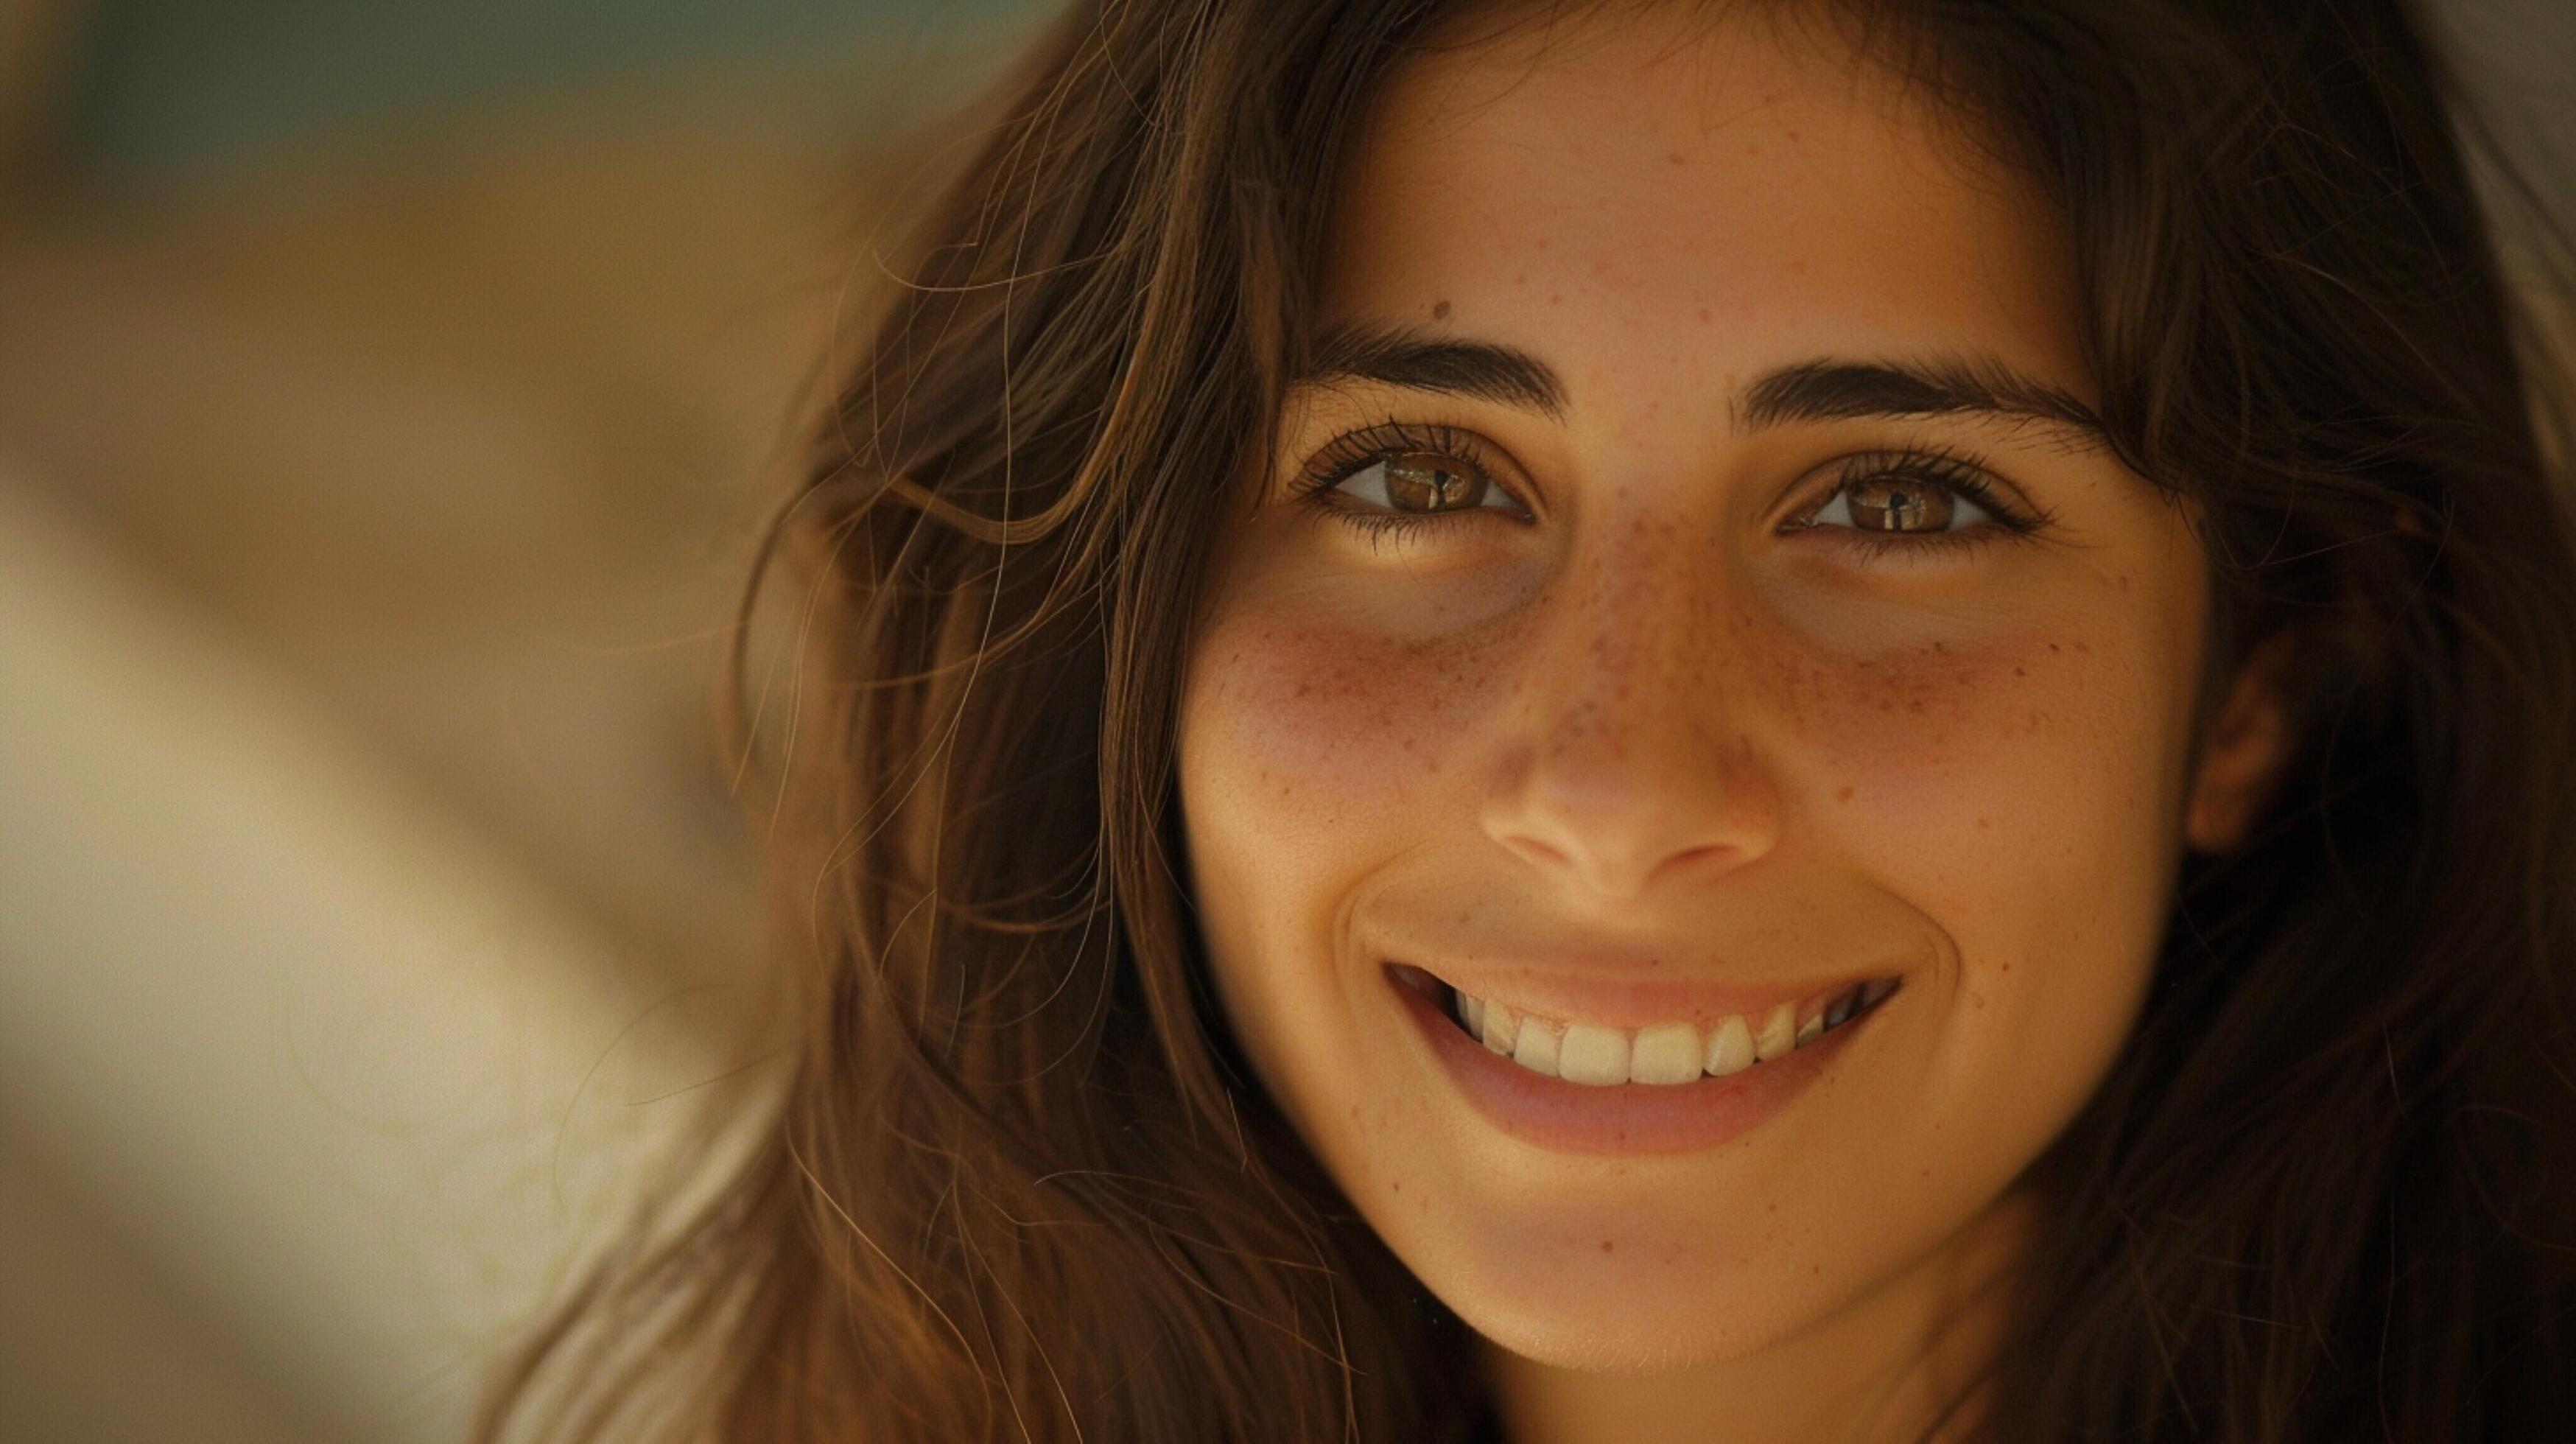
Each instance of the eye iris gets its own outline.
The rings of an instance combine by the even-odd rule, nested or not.
[[[1474,505],[1481,497],[1486,480],[1455,458],[1431,452],[1407,452],[1388,458],[1385,464],[1385,491],[1390,502],[1401,510],[1422,512],[1460,509]]]
[[[1857,530],[1903,533],[1942,530],[1949,522],[1954,507],[1950,495],[1944,490],[1915,479],[1896,476],[1869,477],[1851,485],[1848,494],[1850,516]]]

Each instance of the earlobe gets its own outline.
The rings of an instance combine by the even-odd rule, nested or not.
[[[2294,742],[2286,683],[2297,637],[2286,629],[2264,639],[2242,663],[2202,750],[2185,815],[2185,839],[2194,850],[2216,856],[2238,847],[2274,793]]]

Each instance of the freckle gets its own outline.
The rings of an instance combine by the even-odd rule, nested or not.
[[[1698,318],[1704,325],[1712,322],[1712,315],[1710,309],[1702,306],[1698,311]]]
[[[1561,303],[1561,293],[1551,293],[1549,299],[1549,304],[1553,305]]]
[[[2131,579],[2128,574],[2121,574],[2118,579],[2118,585],[2120,590],[2124,592],[2129,591]]]
[[[1920,698],[1912,700],[1909,704],[1909,712],[1919,714],[1925,711],[1925,703]]]
[[[1400,1181],[1396,1181],[1391,1184],[1392,1192],[1400,1194],[1402,1186]]]
[[[1680,151],[1672,151],[1667,153],[1668,162],[1673,165],[1678,166],[1685,164],[1685,157]]]
[[[1999,965],[1999,971],[2007,973],[2012,970],[2012,963],[2005,962]]]
[[[1854,794],[1854,787],[1850,785],[1844,785],[1836,791],[1836,800],[1840,802],[1848,802]]]
[[[2049,650],[2053,653],[2057,653],[2061,651],[2060,645],[2053,642],[2049,644]]]
[[[2017,666],[2013,669],[2014,675],[2018,677],[2027,675],[2023,667]]]
[[[1613,1252],[1613,1244],[1611,1240],[1606,1239],[1601,1242],[1601,1251],[1605,1254],[1609,1254]]]
[[[1312,690],[1312,684],[1308,682],[1300,682],[1296,689],[1295,695],[1301,697],[1308,695]]]
[[[1433,319],[1446,319],[1451,312],[1451,303],[1445,299],[1436,302],[1432,310]]]
[[[1988,830],[1990,823],[1989,819],[1981,817],[1975,822],[1976,829],[1981,831]]]

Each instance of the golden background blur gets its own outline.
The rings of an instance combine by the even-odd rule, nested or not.
[[[851,287],[871,280],[875,217],[946,139],[941,127],[1025,42],[1036,8],[1011,3],[148,3],[0,1],[0,918],[0,1440],[454,1439],[492,1350],[606,1230],[695,1089],[740,1065],[727,1005],[755,958],[755,841],[716,745],[716,675],[758,526],[796,471],[810,388]]]
[[[876,224],[956,141],[953,123],[1053,8],[1036,0],[132,0],[0,0],[0,1440],[454,1439],[493,1351],[602,1236],[694,1100],[750,1062],[732,1025],[758,953],[756,800],[736,799],[713,723],[718,667],[758,526],[798,469],[803,420],[875,266]],[[2560,188],[2576,150],[2576,7],[2561,0],[2449,0],[2437,8],[2509,138]]]

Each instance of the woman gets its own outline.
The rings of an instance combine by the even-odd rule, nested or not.
[[[498,1390],[491,1425],[628,1438],[654,1421],[739,1439],[2518,1440],[2576,1437],[2568,873],[2576,567],[2554,461],[2556,383],[2505,288],[2420,26],[2398,4],[2084,0],[1989,5],[1176,3],[1080,6],[1055,29],[943,211],[836,407],[811,484],[781,525],[819,640],[781,790],[815,847],[790,862],[808,936],[790,1076],[750,1160],[710,1205],[602,1275]]]

